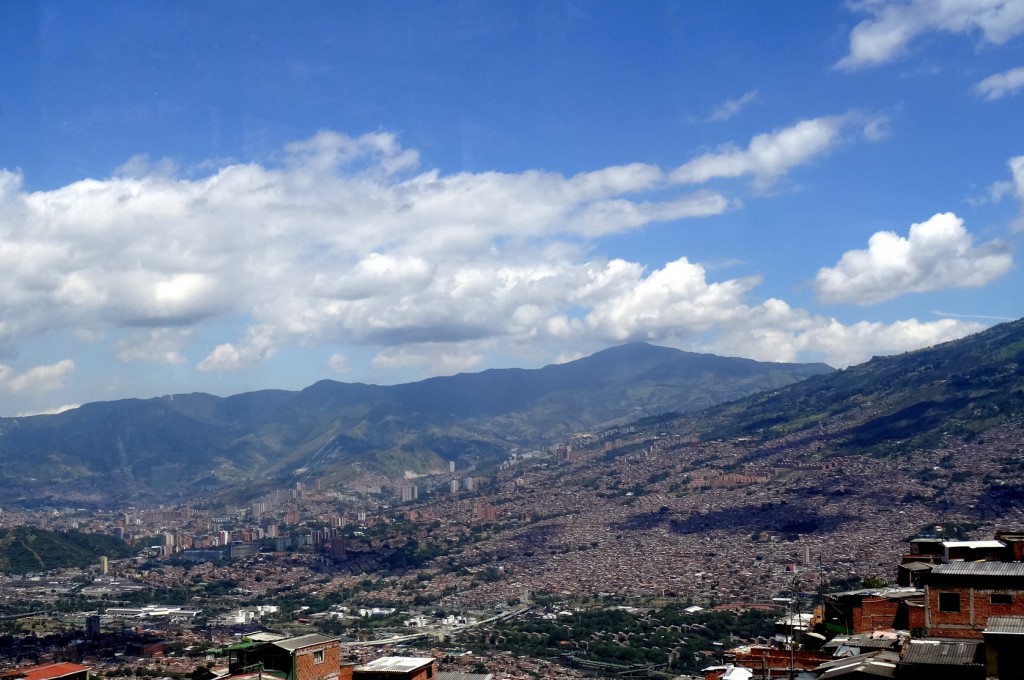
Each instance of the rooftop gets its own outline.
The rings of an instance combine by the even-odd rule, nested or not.
[[[1024,576],[1024,563],[1018,562],[952,562],[937,565],[932,569],[931,574],[940,575],[1002,576]]]
[[[950,665],[970,665],[975,663],[980,643],[973,641],[923,639],[925,640],[911,640],[903,658],[903,664]]]
[[[1007,547],[1004,542],[996,540],[976,540],[972,541],[943,541],[942,545],[946,548],[988,549],[993,548],[995,549]]]
[[[381,657],[361,666],[357,666],[355,670],[362,672],[391,673],[407,673],[434,663],[434,659],[429,657],[408,657],[394,656],[392,657]]]
[[[310,634],[302,636],[274,641],[270,644],[289,651],[294,651],[301,648],[328,643],[338,643],[337,638],[316,634]]]
[[[1024,635],[1024,617],[1018,616],[992,616],[988,618],[984,634]]]
[[[77,673],[88,671],[89,667],[71,663],[55,663],[21,669],[21,673],[26,680],[49,680],[63,677]]]

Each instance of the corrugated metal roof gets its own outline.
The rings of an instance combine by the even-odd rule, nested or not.
[[[980,642],[968,641],[936,640],[912,640],[909,645],[903,657],[903,663],[910,664],[943,665],[969,665],[974,664],[977,657]]]
[[[870,633],[864,633],[853,635],[838,635],[828,642],[823,645],[823,649],[832,649],[840,647],[860,648],[864,650],[869,649],[877,649],[882,650],[899,646],[902,642],[901,636],[895,634],[891,635],[877,635]]]
[[[831,593],[826,593],[826,597],[853,596],[876,596],[891,599],[901,599],[918,595],[923,595],[924,590],[916,587],[888,587],[884,588],[875,588],[861,589]]]
[[[332,642],[337,642],[336,638],[326,636],[317,634],[310,634],[302,636],[271,642],[275,646],[289,651],[293,651],[305,647]]]
[[[949,563],[936,565],[930,573],[937,575],[960,575],[983,576],[1014,576],[1019,577],[1024,576],[1024,563],[1016,562],[951,562]]]
[[[1001,548],[1007,547],[1002,541],[994,540],[976,540],[972,541],[943,541],[942,545],[946,548],[963,548],[978,549]]]
[[[440,672],[436,675],[437,680],[492,680],[494,676],[490,673],[486,674],[464,673],[456,672]]]
[[[1024,635],[1024,617],[1018,616],[992,616],[988,618],[986,627],[984,631],[985,634],[997,634]]]
[[[356,667],[356,671],[364,672],[387,673],[407,673],[418,669],[433,663],[434,659],[429,657],[410,657],[395,656],[391,657],[382,657],[374,660],[366,664]]]

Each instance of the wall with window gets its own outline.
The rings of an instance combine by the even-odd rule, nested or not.
[[[1007,588],[973,587],[968,581],[961,585],[945,584],[927,587],[926,606],[927,610],[926,619],[930,635],[940,637],[980,639],[990,616],[1024,616],[1024,590]]]
[[[340,668],[340,645],[337,642],[301,648],[295,651],[295,680],[338,680]]]

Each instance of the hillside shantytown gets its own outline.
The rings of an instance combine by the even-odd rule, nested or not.
[[[896,677],[1015,678],[1024,620],[1024,494],[1018,484],[1024,431],[1018,410],[994,411],[986,393],[1005,403],[1005,383],[1021,380],[1019,366],[984,336],[818,378],[710,411],[621,424],[535,449],[515,451],[496,464],[466,456],[433,473],[393,476],[367,469],[339,484],[316,478],[248,492],[248,501],[198,496],[177,504],[99,508],[9,506],[0,515],[5,573],[0,588],[5,630],[0,653],[10,677],[47,678],[87,672],[97,677],[354,677],[644,677],[765,678]],[[937,420],[910,402],[923,386],[935,410],[935,385],[950,385],[946,370],[956,370],[959,390],[973,380],[976,397]],[[962,373],[975,342],[1000,364]],[[777,403],[803,421],[776,419],[762,425]],[[1021,323],[992,332],[1015,347]],[[867,387],[869,374],[910,376],[877,382],[877,397]],[[853,380],[860,387],[851,406],[843,386]]]

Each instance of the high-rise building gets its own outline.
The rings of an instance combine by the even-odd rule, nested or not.
[[[106,575],[109,569],[109,565],[107,556],[100,556],[98,562],[99,570],[102,575]]]
[[[92,639],[98,638],[101,633],[101,617],[95,614],[87,616],[85,620],[86,628],[86,637]]]
[[[466,477],[463,481],[463,487],[465,491],[470,492],[475,491],[475,479],[472,477]]]
[[[418,487],[415,485],[403,485],[400,492],[402,502],[410,502],[418,499]]]

